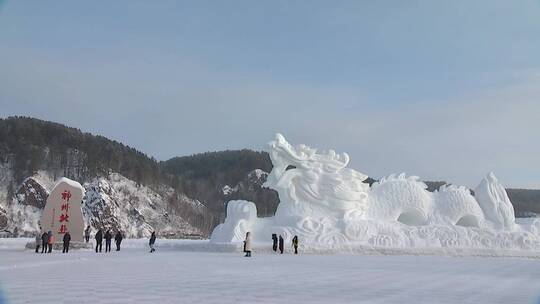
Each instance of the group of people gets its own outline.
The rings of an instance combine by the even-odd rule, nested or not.
[[[96,242],[95,252],[102,252],[103,239],[105,239],[105,252],[111,252],[112,237],[113,239],[110,229],[106,230],[104,235],[102,229],[98,229],[94,237]],[[117,231],[114,237],[115,242],[116,246],[116,251],[121,251],[121,243],[123,239],[123,236],[121,232]],[[90,237],[90,231],[92,227],[88,226],[85,231],[85,239],[88,244]]]
[[[35,253],[39,253],[39,249],[41,248],[41,253],[51,253],[53,245],[55,241],[54,235],[51,230],[42,234],[36,234],[35,243]],[[69,232],[66,232],[63,237],[63,253],[68,253],[71,239],[71,236]]]
[[[35,240],[35,252],[38,253],[41,247],[41,253],[51,253],[53,245],[55,242],[55,237],[51,230],[42,234],[37,233]],[[96,242],[95,251],[97,253],[102,251],[103,240],[105,240],[105,252],[110,252],[113,237],[110,229],[107,229],[104,235],[102,229],[98,229],[94,237]],[[63,253],[68,253],[70,245],[71,237],[70,232],[65,232],[63,238]],[[123,234],[119,231],[117,231],[114,237],[116,247],[116,251],[120,251],[123,238]],[[151,235],[149,241],[150,253],[156,252],[155,251],[156,234],[154,230]],[[90,240],[91,226],[88,226],[84,232],[84,238],[87,244]]]
[[[277,234],[272,234],[272,239],[273,243],[272,248],[274,252],[278,252],[277,251],[279,247],[280,254],[284,254],[284,239],[281,235],[277,236]],[[247,231],[246,236],[244,242],[244,249],[245,257],[251,257],[252,249],[251,233]],[[296,234],[292,239],[291,244],[292,242],[292,246],[294,249],[294,254],[298,254],[298,250],[299,242],[298,237]]]

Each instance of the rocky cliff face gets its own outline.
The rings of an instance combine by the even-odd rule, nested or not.
[[[83,184],[86,191],[82,204],[83,213],[86,223],[95,229],[102,228],[119,229],[128,237],[148,237],[152,231],[157,231],[162,237],[187,237],[196,238],[204,236],[204,232],[192,225],[185,219],[186,215],[198,214],[203,217],[205,213],[205,207],[197,201],[179,195],[170,188],[164,186],[157,191],[138,184],[117,173],[111,173],[105,177],[95,177]],[[25,179],[10,199],[7,187],[3,187],[2,196],[7,199],[0,202],[0,227],[6,236],[31,236],[39,231],[39,220],[48,195],[54,185],[54,174],[46,171],[40,171],[32,176]],[[189,209],[189,214],[184,210]]]

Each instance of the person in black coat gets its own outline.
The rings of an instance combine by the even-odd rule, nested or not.
[[[295,235],[292,240],[292,245],[294,249],[294,254],[298,254],[298,246],[299,244],[298,237],[299,236]]]
[[[110,252],[111,250],[111,245],[112,235],[110,231],[111,230],[107,230],[104,237],[105,238],[106,246],[106,252]]]
[[[63,241],[63,253],[68,253],[69,249],[70,242],[71,240],[71,236],[69,232],[67,232],[64,234]]]
[[[98,252],[98,248],[99,248],[99,252],[103,251],[102,250],[102,248],[103,234],[101,229],[99,229],[95,235],[96,245],[95,249],[96,253]]]
[[[272,239],[273,243],[272,248],[274,252],[277,252],[278,245],[278,241],[277,234],[272,234]]]
[[[149,242],[150,250],[151,248],[150,253],[153,253],[155,250],[154,245],[156,240],[156,236],[155,232],[156,231],[152,232]]]
[[[280,234],[279,239],[279,246],[280,254],[283,254],[284,250],[284,240],[282,236]]]
[[[120,231],[117,231],[116,236],[115,234],[116,251],[120,251],[120,246],[123,239],[123,237]]]
[[[42,254],[46,252],[47,252],[48,242],[48,236],[47,232],[44,232],[41,236],[42,244],[42,248],[41,252]]]

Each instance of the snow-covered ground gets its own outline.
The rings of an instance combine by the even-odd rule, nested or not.
[[[302,255],[261,253],[254,252],[253,258],[243,258],[239,253],[219,253],[179,251],[191,244],[200,245],[201,241],[185,241],[157,240],[158,250],[151,255],[148,251],[146,240],[126,240],[123,251],[97,254],[89,250],[73,251],[65,255],[58,252],[41,255],[23,249],[27,239],[0,239],[0,287],[7,303],[476,303],[540,303],[540,263],[538,259],[423,256]]]

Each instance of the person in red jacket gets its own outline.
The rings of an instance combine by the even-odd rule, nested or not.
[[[53,236],[52,231],[48,231],[48,253],[51,253],[52,252],[52,248],[55,240],[54,239],[54,234]]]

